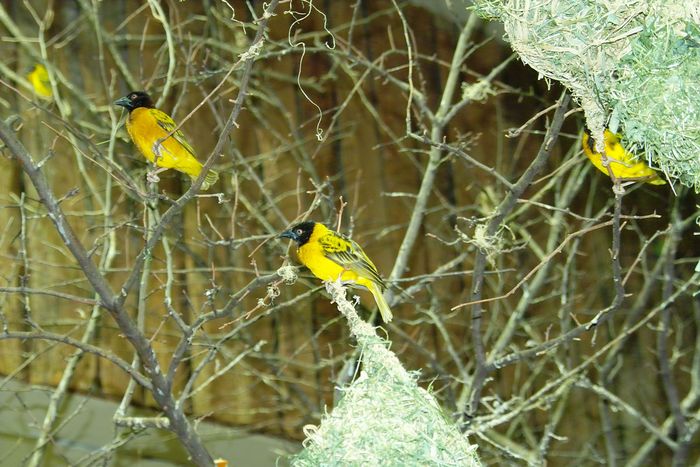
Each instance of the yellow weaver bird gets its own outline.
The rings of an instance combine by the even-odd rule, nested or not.
[[[383,321],[388,324],[392,319],[393,315],[383,295],[386,286],[376,267],[357,243],[345,236],[329,229],[323,224],[308,221],[300,223],[281,233],[280,237],[288,238],[294,240],[298,244],[297,254],[300,260],[315,276],[323,281],[334,281],[339,279],[354,286],[368,289],[374,297]]]
[[[641,159],[637,159],[620,144],[620,137],[609,130],[605,128],[604,133],[604,140],[605,152],[609,166],[614,176],[621,181],[641,181],[655,185],[661,185],[667,183],[660,176]],[[583,151],[594,166],[607,175],[610,175],[607,169],[603,164],[602,155],[596,148],[595,143],[587,129],[584,133],[582,141]]]
[[[177,125],[169,115],[155,108],[152,100],[146,92],[135,91],[117,100],[114,104],[125,108],[130,112],[126,122],[126,128],[133,142],[148,161],[160,168],[148,176],[150,181],[158,181],[156,174],[167,169],[174,169],[189,175],[193,181],[200,175],[203,165],[197,160],[194,150],[186,140],[182,131],[178,130],[173,133]],[[205,191],[218,180],[218,173],[210,169],[201,187]]]
[[[53,94],[47,70],[42,64],[36,64],[29,74],[28,73],[27,78],[31,84],[36,95],[45,99],[51,99]]]

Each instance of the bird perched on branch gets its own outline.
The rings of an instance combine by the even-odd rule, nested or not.
[[[655,185],[661,185],[666,183],[660,176],[641,159],[637,159],[620,144],[620,136],[605,128],[604,133],[604,142],[605,152],[609,166],[614,176],[621,181],[641,181]],[[587,129],[584,133],[582,141],[583,151],[594,166],[607,175],[609,175],[608,169],[603,164],[602,155],[596,148],[595,142]]]
[[[27,78],[31,84],[36,95],[44,99],[52,99],[53,94],[47,70],[42,64],[36,64],[27,75]]]
[[[132,140],[147,160],[159,168],[147,176],[150,181],[158,181],[157,174],[168,169],[173,169],[185,173],[194,181],[200,174],[203,166],[197,159],[193,149],[180,130],[174,131],[178,126],[169,115],[155,108],[152,99],[147,93],[140,91],[134,91],[117,100],[114,104],[125,108],[130,112],[126,122],[126,128]],[[209,170],[201,187],[205,191],[218,180],[218,173],[213,170]]]
[[[345,236],[329,229],[323,224],[309,221],[300,223],[281,233],[280,237],[288,238],[294,240],[298,244],[297,254],[301,262],[318,278],[324,281],[334,281],[339,279],[354,286],[368,289],[374,297],[383,321],[388,324],[392,319],[393,315],[383,295],[386,286],[379,274],[376,267],[357,243]]]

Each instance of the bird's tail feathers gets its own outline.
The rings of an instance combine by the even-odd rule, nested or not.
[[[217,172],[213,170],[209,170],[206,175],[201,187],[202,192],[207,190],[218,181],[219,176]],[[190,175],[193,181],[198,177]]]
[[[379,310],[381,316],[384,323],[389,323],[393,318],[393,314],[390,308],[383,295],[381,288],[377,284],[372,283],[369,289],[374,297]]]

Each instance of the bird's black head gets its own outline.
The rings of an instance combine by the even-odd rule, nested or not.
[[[121,98],[115,101],[114,104],[120,106],[124,107],[130,111],[140,107],[153,108],[154,106],[153,102],[151,98],[146,92],[140,91],[134,91]]]
[[[295,241],[300,246],[306,244],[309,240],[313,232],[315,226],[315,222],[309,221],[297,224],[290,229],[285,231],[280,234],[280,237],[289,238]]]
[[[596,148],[596,144],[592,136],[592,135],[588,129],[584,129],[585,133],[587,137],[585,140],[584,144],[586,144],[589,150],[593,153],[597,153],[598,151]]]

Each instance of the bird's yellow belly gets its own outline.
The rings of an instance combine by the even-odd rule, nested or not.
[[[625,161],[618,161],[609,157],[608,162],[613,173],[617,177],[621,179],[631,179],[648,177],[656,175],[655,172],[644,164],[639,162]],[[596,155],[597,157],[588,156],[589,160],[594,164],[594,166],[607,175],[609,174],[607,168],[604,166],[601,155]]]
[[[178,157],[176,143],[170,143],[170,139],[166,139],[165,141],[159,141],[157,137],[150,141],[141,141],[139,144],[139,149],[151,163],[155,163],[156,166],[164,168],[173,168],[178,170],[185,171],[185,168],[182,163],[182,158]]]
[[[201,168],[201,164],[190,154],[186,151],[174,137],[163,130],[154,119],[148,115],[146,110],[140,113],[140,109],[135,109],[131,114],[127,126],[127,130],[139,150],[149,162],[159,167],[177,170],[197,176]],[[134,131],[135,127],[139,128],[138,132]]]
[[[316,277],[324,281],[334,281],[339,279],[344,282],[354,282],[364,287],[366,281],[358,276],[355,272],[345,269],[333,261],[325,257],[320,248],[307,244],[298,249],[297,253],[300,260],[305,266],[309,268]]]
[[[171,138],[167,138],[162,141],[158,138],[165,138],[166,134],[160,135],[157,133],[149,133],[154,136],[148,138],[140,137],[131,137],[136,143],[139,150],[150,163],[155,163],[156,166],[166,168],[174,168],[179,169],[179,158],[177,154],[176,142],[174,144],[170,142]]]

